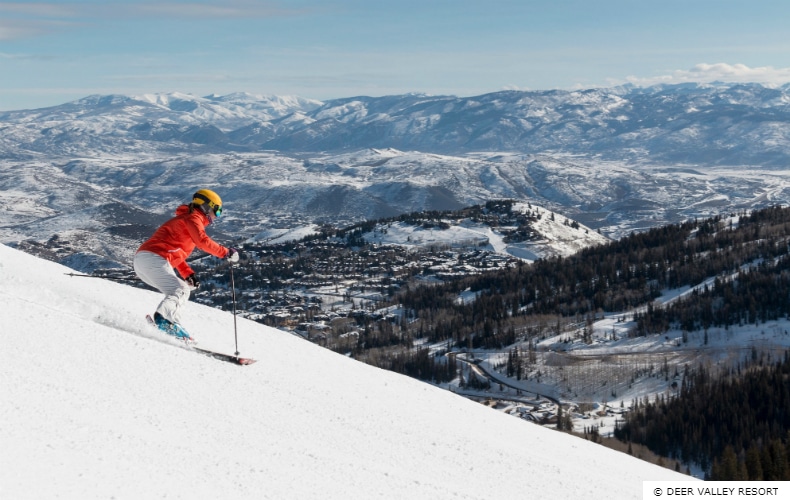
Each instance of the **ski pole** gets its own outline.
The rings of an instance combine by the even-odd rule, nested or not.
[[[235,350],[235,355],[237,356],[239,355],[238,342],[237,330],[236,311],[236,299],[234,278],[233,267],[235,267],[231,264],[230,268],[231,288],[232,296],[233,314],[234,328]]]
[[[113,280],[122,281],[139,281],[139,278],[135,277],[120,277],[97,275],[80,274],[70,273],[63,273],[66,275],[72,277],[77,277],[96,278]]]

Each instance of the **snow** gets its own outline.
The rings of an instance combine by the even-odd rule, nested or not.
[[[542,217],[531,225],[540,236],[538,240],[513,243],[506,243],[502,234],[487,224],[472,222],[468,218],[457,223],[452,220],[447,221],[447,228],[436,227],[426,228],[403,222],[396,222],[379,224],[371,231],[364,234],[363,238],[370,243],[396,245],[413,249],[435,245],[445,245],[449,247],[467,247],[478,246],[482,249],[498,254],[511,256],[530,262],[555,255],[568,256],[586,247],[609,242],[607,238],[580,224],[576,229],[564,223],[567,219],[542,207],[534,206],[534,211]],[[514,212],[526,213],[532,212],[533,208],[524,203],[515,203]]]
[[[273,245],[286,242],[297,241],[318,233],[319,226],[315,224],[307,224],[309,225],[293,228],[273,228],[262,231],[254,236],[251,241],[263,242],[267,244]]]
[[[257,364],[241,367],[190,352],[148,326],[144,318],[159,302],[159,294],[99,279],[66,276],[69,269],[0,245],[3,345],[0,354],[0,498],[18,499],[97,498],[279,499],[428,498],[484,499],[533,497],[642,498],[642,481],[676,481],[690,478],[572,436],[527,423],[416,380],[365,365],[285,333],[238,317],[238,344],[241,355],[257,358]],[[234,352],[233,318],[230,313],[189,302],[183,324],[205,348]]]

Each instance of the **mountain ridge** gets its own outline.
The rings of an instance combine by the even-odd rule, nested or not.
[[[448,154],[490,151],[529,153],[554,152],[597,154],[607,158],[621,158],[624,151],[631,150],[632,158],[694,162],[734,165],[749,161],[778,166],[787,158],[786,148],[776,148],[775,140],[787,143],[787,134],[774,125],[790,121],[790,86],[768,87],[757,84],[700,84],[646,87],[620,87],[571,91],[502,91],[470,97],[440,96],[412,94],[378,97],[361,96],[322,101],[293,97],[268,97],[239,93],[222,96],[197,97],[177,92],[136,97],[117,95],[94,95],[56,107],[0,113],[5,132],[21,144],[35,145],[14,130],[13,124],[24,123],[29,127],[39,120],[48,124],[40,132],[56,130],[78,143],[80,128],[57,127],[58,120],[115,118],[114,131],[127,139],[151,139],[143,132],[146,126],[161,129],[162,135],[153,139],[160,142],[175,141],[217,148],[235,147],[245,151],[277,150],[283,152],[333,152],[369,148],[391,148]],[[215,127],[218,137],[201,141],[192,136],[179,135],[186,127]],[[749,141],[741,136],[746,129]],[[51,147],[54,142],[41,141]]]
[[[100,233],[120,224],[137,224],[139,210],[162,220],[197,189],[211,186],[221,193],[228,209],[222,231],[243,238],[268,229],[330,223],[338,226],[423,210],[453,210],[497,199],[514,199],[543,206],[614,238],[662,224],[790,202],[790,186],[786,170],[790,160],[790,85],[772,88],[756,84],[692,84],[641,88],[631,86],[575,91],[503,91],[471,97],[409,95],[377,97],[352,97],[323,102],[295,97],[268,97],[239,93],[226,96],[196,97],[177,92],[134,97],[117,95],[92,96],[56,107],[0,113],[0,186],[6,194],[7,211],[0,213],[0,241],[13,243],[30,238],[40,242],[74,231]],[[114,243],[107,237],[100,245],[88,245],[88,250],[103,256]]]

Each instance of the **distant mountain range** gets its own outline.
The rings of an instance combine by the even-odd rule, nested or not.
[[[536,154],[555,153],[593,155],[612,160],[634,159],[689,164],[783,166],[787,164],[790,111],[790,84],[775,89],[756,84],[684,85],[644,87],[623,87],[577,91],[506,91],[472,97],[434,96],[415,94],[380,97],[354,97],[323,102],[295,97],[263,97],[240,93],[223,96],[196,97],[177,93],[133,97],[117,95],[93,96],[52,108],[1,113],[3,156],[34,152],[73,154],[80,151],[135,152],[143,143],[161,151],[250,152],[273,150],[288,153],[353,151],[370,148],[390,148],[453,155],[483,151]]]
[[[264,97],[245,94],[199,97],[177,93],[140,96],[91,96],[56,107],[0,113],[0,184],[5,209],[0,212],[0,241],[49,240],[53,235],[77,249],[117,262],[128,260],[128,249],[199,187],[215,188],[227,203],[227,218],[217,229],[231,235],[247,237],[275,227],[294,227],[315,222],[342,224],[416,211],[455,209],[499,198],[512,198],[546,207],[614,237],[668,222],[790,201],[790,85],[772,89],[758,84],[689,84],[643,88],[627,87],[573,91],[506,91],[471,97],[408,95],[377,97],[353,97],[323,102],[295,97]]]

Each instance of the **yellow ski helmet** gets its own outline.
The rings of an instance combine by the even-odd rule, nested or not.
[[[193,196],[192,203],[197,206],[200,206],[205,213],[213,212],[215,216],[220,216],[222,212],[222,200],[214,191],[206,189],[199,189]]]

